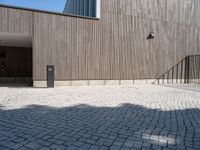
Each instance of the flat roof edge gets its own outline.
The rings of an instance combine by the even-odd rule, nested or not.
[[[35,12],[45,13],[55,15],[59,15],[61,16],[72,17],[85,19],[98,20],[101,18],[90,17],[77,15],[69,14],[62,13],[50,11],[44,10],[35,9],[31,8],[27,8],[23,7],[15,6],[0,4],[0,7],[15,9],[30,11]]]

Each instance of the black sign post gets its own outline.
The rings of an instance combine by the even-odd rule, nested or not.
[[[50,88],[54,88],[54,66],[52,65],[47,65],[47,87]]]

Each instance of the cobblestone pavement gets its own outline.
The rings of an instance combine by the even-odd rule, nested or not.
[[[150,85],[144,85],[142,86],[125,86],[119,87],[115,86],[111,87],[63,87],[52,89],[16,88],[12,88],[0,87],[0,150],[8,149],[25,150],[44,150],[53,149],[57,150],[68,149],[72,150],[77,149],[103,150],[110,149],[116,150],[121,149],[138,149],[143,150],[147,149],[164,150],[170,149],[191,150],[193,149],[200,150],[200,92],[196,92],[166,87]]]
[[[196,83],[191,83],[189,84],[164,84],[160,86],[164,86],[169,87],[179,88],[180,89],[193,91],[200,92],[200,84]]]

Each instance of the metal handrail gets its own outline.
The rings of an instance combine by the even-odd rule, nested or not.
[[[200,73],[197,78],[197,76],[194,76],[195,73],[200,72],[200,61],[200,55],[190,55],[186,56],[180,61],[175,65],[172,67],[158,78],[151,84],[156,84],[156,83],[160,84],[160,80],[162,80],[164,84],[165,80],[166,80],[168,84],[171,79],[172,83],[174,82],[174,76],[176,76],[176,83],[177,83],[179,79],[181,83],[189,83],[190,81],[190,79],[199,79],[199,77]],[[196,67],[190,64],[194,63],[193,64],[197,62],[198,61],[199,62],[197,66],[196,64]],[[169,78],[170,72],[172,73],[172,78]],[[181,67],[181,71],[179,73],[179,66]],[[191,78],[191,74],[192,72],[193,76]],[[199,58],[198,60],[195,59],[198,58]],[[167,75],[167,79],[165,78]]]

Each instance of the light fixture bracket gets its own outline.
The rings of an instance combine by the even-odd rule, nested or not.
[[[146,39],[154,39],[155,37],[155,33],[154,32],[150,32]]]

